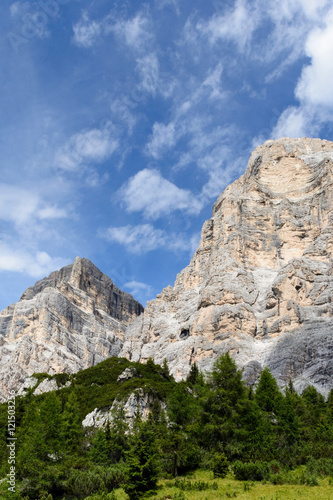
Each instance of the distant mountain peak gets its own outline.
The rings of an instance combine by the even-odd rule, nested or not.
[[[119,289],[112,280],[87,259],[77,257],[73,264],[66,266],[42,279],[24,292],[19,302],[4,309],[0,314],[0,391],[4,396],[9,389],[19,389],[26,378],[35,372],[46,372],[52,374],[64,371],[70,373],[92,366],[110,356],[118,355],[122,346],[126,325],[143,312],[143,307],[129,294]]]

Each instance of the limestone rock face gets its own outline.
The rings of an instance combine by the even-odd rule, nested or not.
[[[283,138],[276,141],[268,141],[253,152],[243,176],[226,188],[214,205],[212,218],[205,222],[199,246],[189,265],[177,277],[174,287],[169,286],[154,300],[148,303],[144,314],[128,326],[121,355],[133,361],[145,361],[150,357],[160,364],[166,359],[174,375],[179,379],[187,375],[193,362],[206,371],[218,356],[228,351],[244,371],[244,376],[250,384],[255,384],[264,366],[269,367],[281,386],[291,378],[299,390],[310,384],[314,385],[324,394],[333,386],[333,322],[332,318],[333,264],[333,143],[318,139],[295,139]]]
[[[102,409],[95,408],[93,411],[86,416],[82,423],[83,427],[88,427],[103,428],[109,422],[111,425],[115,418],[119,418],[116,415],[122,408],[124,421],[127,423],[129,429],[132,429],[136,416],[140,415],[140,419],[146,421],[152,410],[155,399],[153,395],[146,392],[141,388],[139,388],[129,395],[129,397],[124,401],[115,400],[111,407]],[[161,407],[165,412],[167,408],[165,402],[159,401]]]
[[[87,259],[76,258],[74,264],[67,266],[36,283],[23,294],[19,302],[8,307],[0,313],[0,395],[6,397],[9,390],[19,390],[27,377],[34,373],[41,372],[52,374],[63,372],[71,373],[94,365],[111,356],[117,356],[121,350],[126,326],[143,311],[143,307],[128,294],[116,287],[110,278],[105,275]]]

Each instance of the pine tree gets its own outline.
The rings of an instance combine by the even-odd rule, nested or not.
[[[18,478],[28,477],[32,481],[38,480],[44,463],[42,461],[47,452],[47,448],[45,445],[44,437],[41,432],[42,431],[39,410],[37,404],[34,402],[28,406],[26,414],[22,421],[22,424],[18,431],[18,440],[21,444],[17,451]]]
[[[191,367],[190,372],[186,379],[187,384],[191,385],[192,386],[196,384],[198,382],[200,373],[198,367],[196,363],[195,363],[191,365]]]
[[[164,358],[162,367],[163,369],[163,374],[169,381],[170,379],[170,372],[168,364],[166,358]]]
[[[26,415],[22,420],[22,425],[18,433],[18,442],[21,443],[17,453],[18,477],[26,479],[24,486],[25,490],[31,498],[38,498],[40,492],[45,491],[52,493],[54,488],[61,492],[62,476],[62,472],[61,467],[57,465],[61,460],[64,453],[64,444],[61,431],[62,426],[61,409],[60,401],[55,393],[51,392],[45,396],[39,407],[36,402],[32,402],[28,407]]]
[[[117,463],[123,459],[125,459],[125,454],[129,449],[129,427],[126,418],[123,406],[122,405],[118,405],[113,412],[112,419],[112,425],[108,420],[106,427],[105,437],[107,442],[109,458],[112,463]]]
[[[158,477],[158,472],[157,451],[154,433],[149,422],[142,422],[137,431],[133,436],[130,450],[126,454],[126,462],[128,470],[128,482],[124,486],[124,490],[129,496],[130,500],[137,500],[141,499],[143,494],[156,489]]]
[[[234,435],[237,439],[240,452],[240,458],[247,461],[258,460],[263,460],[271,458],[268,452],[270,445],[271,434],[267,432],[267,428],[270,428],[270,424],[264,417],[257,403],[254,399],[255,398],[251,387],[248,392],[248,398],[243,401],[241,405],[238,405],[239,416],[238,419],[238,428],[234,429]],[[266,439],[269,435],[269,440]]]
[[[221,357],[213,364],[213,370],[211,374],[210,383],[213,389],[217,389],[225,392],[230,402],[236,403],[240,398],[244,397],[246,392],[244,383],[242,380],[242,373],[238,370],[235,362],[231,359],[230,355],[227,353]]]
[[[259,406],[263,411],[272,413],[277,414],[280,408],[282,400],[282,395],[279,389],[275,379],[268,368],[266,366],[262,372],[255,394],[255,398]]]
[[[296,412],[297,400],[298,397],[292,385],[293,384],[289,384],[286,390],[286,394],[282,401],[280,409],[280,429],[285,441],[282,446],[287,446],[291,447],[293,445],[298,441],[299,437],[299,424]]]
[[[62,428],[62,423],[61,404],[55,392],[49,392],[40,407],[40,421],[41,433],[47,446],[48,454],[58,453],[63,452],[63,444],[61,432]]]
[[[303,392],[301,396],[304,403],[306,407],[306,417],[308,424],[314,427],[320,421],[320,416],[326,412],[326,405],[324,397],[318,392],[314,386],[308,386]]]
[[[168,404],[168,412],[170,420],[172,423],[173,427],[184,428],[193,416],[194,409],[191,406],[192,398],[187,391],[182,383],[178,383],[175,387],[169,399]]]
[[[331,389],[328,395],[327,402],[327,416],[330,420],[332,423],[332,427],[333,425],[333,389]]]
[[[230,449],[234,447],[232,443],[235,439],[235,431],[240,425],[240,415],[247,396],[247,391],[242,380],[242,374],[237,368],[235,362],[230,358],[229,354],[225,354],[214,363],[213,368],[208,384],[208,389],[201,399],[202,409],[201,418],[202,422],[202,431],[199,439],[204,445],[216,450],[222,449],[226,452],[226,446],[229,446],[230,451],[229,455],[234,454]]]
[[[109,456],[108,445],[105,433],[103,429],[98,429],[92,442],[91,448],[89,450],[89,456],[91,461],[95,464],[102,464],[104,465],[108,463]]]
[[[301,419],[303,429],[304,437],[311,442],[311,456],[318,458],[328,456],[331,454],[331,450],[327,446],[327,442],[330,438],[330,423],[326,422],[327,406],[324,397],[312,386],[308,386],[303,392],[301,396],[303,403],[303,412]]]
[[[155,396],[151,410],[151,413],[148,415],[151,415],[154,422],[156,424],[160,421],[161,413],[161,405],[159,400]]]
[[[156,373],[158,372],[158,368],[153,359],[154,358],[148,358],[146,365],[147,370],[152,373]]]
[[[64,408],[63,417],[63,427],[62,431],[64,440],[66,446],[66,450],[70,453],[77,452],[80,448],[83,438],[83,432],[80,413],[80,409],[77,397],[74,391],[70,393],[70,394]]]

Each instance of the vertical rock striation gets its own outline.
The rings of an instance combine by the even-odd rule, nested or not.
[[[299,391],[311,382],[324,394],[333,386],[333,322],[332,318],[333,264],[332,258],[333,240],[333,143],[318,139],[282,139],[267,142],[253,151],[244,175],[225,189],[214,205],[212,218],[204,223],[199,246],[189,265],[177,277],[174,287],[168,287],[154,300],[147,304],[145,312],[128,327],[123,348],[120,354],[134,361],[145,361],[152,356],[156,362],[168,361],[174,375],[179,378],[187,376],[193,361],[202,369],[210,369],[216,357],[228,351],[244,371],[244,377],[254,385],[263,367],[267,365],[282,386],[292,378]]]
[[[116,287],[112,281],[87,259],[76,258],[74,263],[53,273],[25,291],[19,302],[8,307],[0,313],[0,394],[6,397],[9,390],[17,390],[31,373],[44,372],[51,374],[62,372],[72,373],[96,364],[108,357],[119,355],[122,346],[126,325],[143,312],[143,307],[128,294]]]

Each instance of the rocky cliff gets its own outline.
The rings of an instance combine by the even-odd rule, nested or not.
[[[316,139],[284,139],[269,141],[255,150],[251,156],[244,175],[225,190],[215,203],[212,217],[203,226],[200,244],[188,267],[179,274],[173,287],[167,287],[156,299],[148,303],[144,314],[129,325],[120,355],[135,361],[144,361],[151,357],[160,363],[167,360],[174,375],[179,378],[185,377],[195,361],[202,370],[210,369],[215,359],[227,351],[234,357],[249,383],[255,384],[264,366],[269,367],[281,386],[293,379],[298,391],[311,383],[324,393],[333,386],[333,324],[332,315],[333,263],[332,259],[333,239],[333,143]]]
[[[72,373],[96,364],[108,357],[118,355],[122,347],[126,326],[143,311],[143,307],[128,294],[122,291],[104,274],[87,259],[76,258],[74,264],[67,266],[43,279],[25,291],[19,302],[8,307],[0,313],[0,395],[6,397],[8,390],[19,390],[25,379],[33,373],[44,372],[51,374],[62,372]]]

